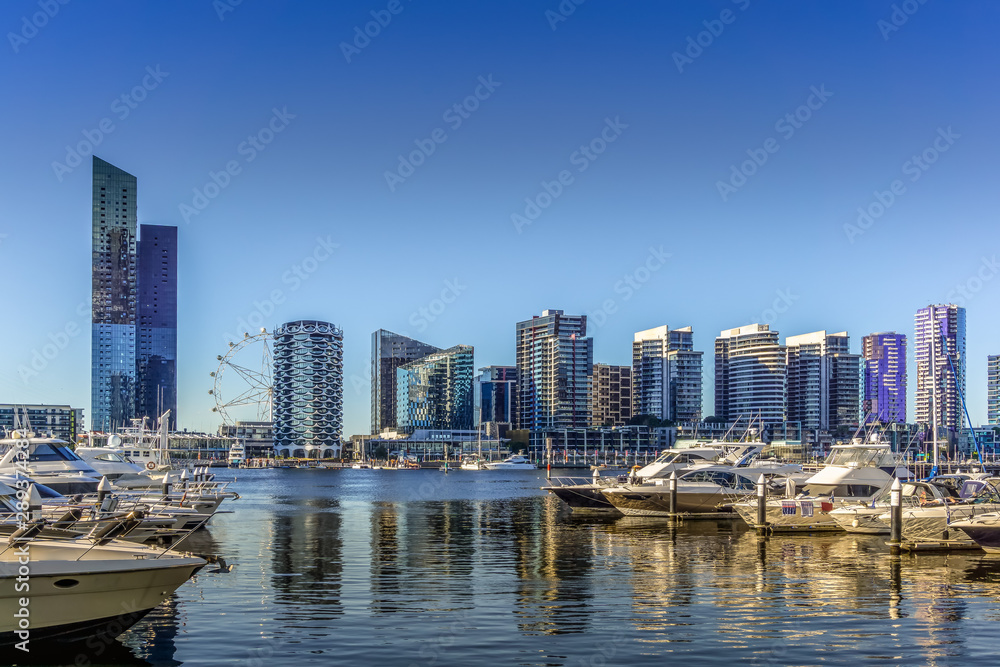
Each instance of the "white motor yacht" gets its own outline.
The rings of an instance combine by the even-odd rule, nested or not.
[[[15,430],[6,437],[0,440],[0,474],[15,475],[27,477],[64,495],[96,492],[101,475],[85,461],[71,450],[68,442],[54,437],[42,437],[33,432]]]
[[[954,522],[969,519],[979,515],[1000,511],[1000,493],[997,486],[1000,480],[983,478],[977,479],[959,479],[954,475],[946,475],[930,481],[939,480],[937,485],[946,489],[945,493],[934,497],[927,495],[921,497],[920,501],[904,507],[902,511],[902,536],[905,540],[928,541],[955,539],[957,534],[950,528]],[[888,507],[883,507],[878,520],[888,525],[890,517]]]
[[[228,458],[228,463],[229,467],[241,467],[244,463],[246,459],[246,451],[243,441],[237,440],[230,447]]]
[[[459,468],[463,470],[468,470],[477,471],[486,469],[486,463],[479,455],[464,455],[462,458]]]
[[[879,441],[873,437],[869,442],[856,438],[849,444],[834,445],[822,469],[805,481],[805,493],[793,498],[767,500],[766,519],[770,530],[775,532],[843,530],[837,521],[828,514],[837,507],[873,502],[889,485],[894,477],[909,478],[911,474],[902,465],[898,455],[892,451],[890,445]],[[757,506],[756,499],[734,505],[740,517],[750,525],[755,527],[757,520]]]
[[[829,512],[829,516],[835,520],[839,526],[849,533],[870,534],[890,534],[890,528],[887,512],[890,506],[890,490],[885,488],[878,499],[871,502],[861,500],[854,503],[846,503]],[[930,502],[940,501],[951,495],[942,486],[926,481],[908,481],[901,484],[901,500],[904,508],[911,508]]]
[[[31,535],[29,526],[28,533],[19,536],[16,532],[0,551],[0,645],[9,647],[27,641],[23,646],[30,650],[41,643],[81,641],[101,635],[113,637],[125,631],[162,602],[207,563],[204,559],[187,554],[174,553],[116,540],[107,541],[79,536],[63,539]],[[15,586],[26,553],[30,559],[29,590]],[[22,616],[30,619],[26,628],[18,621]]]
[[[534,470],[538,467],[526,457],[519,454],[514,454],[499,462],[488,462],[484,464],[485,468],[491,470]]]
[[[721,512],[732,513],[731,504],[756,493],[756,479],[762,474],[776,486],[784,488],[790,476],[801,475],[801,468],[795,464],[768,470],[722,466],[698,466],[678,476],[675,513],[699,514]],[[658,478],[649,482],[636,485],[626,484],[602,489],[603,495],[614,507],[627,516],[670,516],[670,489],[669,480]]]

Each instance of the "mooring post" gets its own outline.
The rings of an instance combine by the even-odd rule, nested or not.
[[[547,463],[546,470],[546,479],[549,480],[551,479],[551,468],[552,446],[552,438],[547,436],[546,441],[546,459]]]
[[[98,488],[97,498],[98,502],[98,506],[102,505],[109,494],[111,489],[111,484],[106,476],[102,476]]]
[[[760,474],[756,484],[757,496],[757,530],[759,535],[766,535],[767,530],[766,501],[766,484],[764,475]]]
[[[677,511],[677,475],[676,470],[671,472],[671,475],[669,479],[669,514],[672,519],[676,519]]]
[[[901,485],[898,478],[895,478],[891,487],[890,500],[890,535],[889,546],[891,555],[899,555],[901,550],[902,511],[901,502]]]

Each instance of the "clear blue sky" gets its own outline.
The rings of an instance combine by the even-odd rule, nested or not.
[[[240,2],[71,2],[44,16],[45,2],[14,0],[0,5],[3,144],[0,237],[6,321],[2,330],[1,401],[71,403],[89,409],[90,153],[73,169],[66,148],[93,137],[97,155],[139,177],[139,223],[179,224],[179,415],[182,428],[215,430],[210,374],[231,333],[278,289],[281,299],[265,326],[302,318],[331,320],[345,330],[345,435],[368,431],[370,333],[382,327],[442,346],[474,344],[477,366],[514,363],[514,323],[548,308],[595,314],[610,300],[613,312],[592,329],[597,361],[629,364],[632,332],[659,325],[692,326],[706,355],[705,414],[713,413],[711,347],[720,330],[764,319],[785,336],[821,329],[850,331],[855,352],[867,332],[897,329],[911,337],[918,307],[958,299],[957,285],[968,286],[969,401],[976,424],[985,420],[985,356],[1000,352],[996,158],[999,153],[996,33],[1000,8],[990,1],[898,3],[915,12],[893,16],[893,2],[585,2],[557,21],[560,2]],[[428,140],[435,148],[413,172],[387,182],[386,172]],[[318,238],[339,246],[303,280],[291,272],[318,248]],[[195,198],[230,161],[237,172],[209,201]],[[882,215],[856,228],[859,207],[877,209],[897,178],[897,193]],[[526,197],[546,206],[530,224],[516,227],[511,214],[526,215]],[[49,356],[25,379],[35,351],[54,340]],[[384,23],[366,43],[355,32],[380,17]],[[754,156],[746,181],[732,180],[732,169]],[[926,150],[933,164],[911,162]],[[445,289],[451,304],[434,304]]]

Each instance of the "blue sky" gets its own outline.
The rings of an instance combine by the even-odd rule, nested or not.
[[[242,320],[274,325],[304,317],[333,321],[345,330],[345,435],[368,431],[370,332],[382,327],[438,345],[474,344],[478,366],[514,363],[514,323],[548,308],[591,314],[596,361],[629,364],[632,332],[664,324],[695,327],[697,346],[706,351],[705,414],[712,414],[711,347],[720,330],[765,320],[785,336],[822,329],[850,331],[854,352],[867,332],[897,329],[912,338],[914,312],[925,304],[958,301],[968,308],[968,397],[974,422],[985,422],[985,355],[1000,352],[996,166],[998,101],[996,31],[1000,8],[989,2],[633,2],[395,2],[281,3],[267,2],[95,3],[15,0],[0,5],[3,143],[1,239],[7,319],[0,362],[1,401],[69,403],[89,409],[90,151],[139,177],[139,223],[179,225],[179,425],[215,431],[210,374]],[[87,141],[80,166],[70,153]]]

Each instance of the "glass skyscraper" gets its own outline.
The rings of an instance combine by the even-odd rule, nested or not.
[[[906,423],[907,351],[906,336],[895,332],[871,333],[863,338],[862,351],[864,362],[864,389],[863,408],[867,422],[894,423]]]
[[[786,350],[779,342],[779,332],[769,330],[769,325],[757,323],[723,331],[715,342],[715,416],[731,422],[741,417],[745,425],[750,419],[758,425],[784,422],[786,403]]]
[[[859,421],[860,391],[860,355],[851,354],[848,332],[828,334],[825,330],[786,337],[786,420],[800,422],[802,429],[835,431],[839,428],[856,429]]]
[[[382,430],[396,428],[397,400],[397,369],[402,365],[421,358],[435,352],[441,352],[440,348],[385,330],[380,329],[372,334],[371,381],[371,433],[377,436]]]
[[[274,331],[273,362],[273,392],[274,446],[276,450],[283,449],[287,455],[321,458],[340,451],[343,419],[343,331],[332,324],[320,321],[304,320],[285,323]]]
[[[138,330],[136,408],[136,417],[148,417],[153,424],[166,410],[170,410],[169,429],[176,429],[177,376],[176,371],[177,331],[177,227],[140,224],[140,237],[138,243],[137,281],[138,293]]]
[[[672,330],[665,325],[635,333],[633,343],[633,415],[651,415],[659,419],[667,419],[675,421],[700,421],[702,412],[702,364],[703,352],[693,350],[693,331],[690,326]]]
[[[987,403],[988,423],[994,425],[1000,425],[1000,355],[988,355],[987,382]]]
[[[159,415],[169,409],[171,413],[169,428],[176,429],[177,236],[177,227],[141,225],[142,238],[137,240],[137,178],[95,156],[93,160],[92,203],[92,429],[109,432],[128,425],[132,418],[148,417],[154,426]]]
[[[397,405],[396,428],[409,434],[418,429],[447,430],[466,430],[473,428],[473,395],[474,347],[465,345],[458,345],[400,366],[396,369]]]
[[[136,209],[137,181],[135,177],[95,156],[93,160],[92,199],[92,384],[91,419],[92,429],[108,431],[125,426],[135,414],[136,392]]]
[[[953,304],[943,305],[932,305],[918,310],[915,316],[915,357],[917,369],[916,406],[916,422],[922,424],[933,424],[932,402],[936,407],[938,427],[947,429],[955,433],[959,432],[964,422],[960,394],[964,394],[966,382],[966,309]]]
[[[474,412],[475,425],[491,422],[495,422],[513,424],[516,419],[516,406],[517,378],[516,367],[508,366],[490,366],[479,369],[481,374],[475,378],[474,387]]]
[[[531,430],[587,427],[591,418],[590,403],[593,368],[593,339],[587,337],[587,316],[567,316],[560,310],[544,310],[541,315],[516,324],[516,362],[518,378],[518,428]]]

